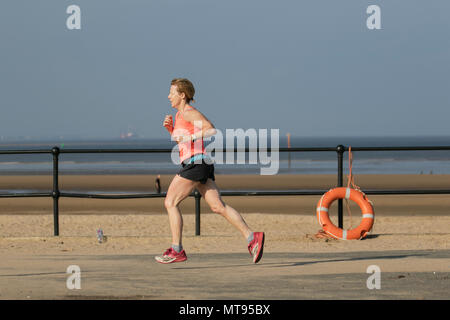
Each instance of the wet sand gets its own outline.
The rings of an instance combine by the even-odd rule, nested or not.
[[[294,189],[307,190],[328,190],[336,186],[337,178],[333,175],[282,175],[270,176],[248,175],[216,175],[216,183],[221,190],[290,190]],[[125,192],[140,193],[155,193],[155,175],[102,175],[80,176],[65,175],[60,177],[59,185],[61,192],[91,192],[100,193],[104,192],[115,193]],[[163,198],[143,199],[122,199],[118,200],[69,198],[64,197],[60,199],[60,214],[154,214],[165,213]],[[261,213],[314,215],[316,203],[321,196],[229,196],[222,199],[241,213]],[[369,196],[374,203],[377,215],[447,215],[450,207],[450,195],[393,195],[381,196]],[[355,182],[362,190],[393,189],[399,188],[414,189],[450,189],[450,175],[355,175]],[[53,212],[53,199],[49,198],[0,198],[1,214],[49,214]],[[52,176],[2,176],[0,180],[0,190],[17,190],[24,189],[50,193],[52,186]],[[194,213],[194,198],[188,198],[180,206],[183,213]],[[166,191],[174,175],[162,175],[161,180],[162,193]],[[205,201],[201,201],[201,212],[211,212]],[[359,209],[351,206],[352,212]]]

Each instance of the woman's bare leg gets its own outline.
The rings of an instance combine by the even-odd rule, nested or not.
[[[199,183],[196,187],[210,207],[213,212],[218,213],[225,217],[233,226],[237,228],[246,240],[250,236],[252,232],[240,214],[233,208],[224,203],[221,198],[218,188],[213,180],[208,179],[205,185]]]
[[[190,195],[199,182],[192,181],[184,178],[178,175],[176,175],[172,181],[168,189],[164,204],[168,213],[169,220],[172,236],[172,245],[182,245],[182,237],[183,221],[181,213],[178,206],[180,202]]]

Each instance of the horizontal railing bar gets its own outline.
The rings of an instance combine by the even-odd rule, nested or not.
[[[231,191],[221,190],[220,193],[221,196],[279,196],[302,195],[321,195],[329,190],[287,190],[281,191],[275,190],[253,191]]]
[[[418,189],[419,190],[372,190],[362,191],[366,194],[371,195],[405,195],[426,194],[431,195],[436,194],[450,194],[450,190],[449,189],[445,189],[425,190],[427,189],[422,190]]]
[[[404,146],[406,147],[351,147],[352,152],[353,151],[439,151],[450,150],[450,146],[430,146],[412,147],[408,147]],[[345,147],[345,150],[347,151],[350,149],[347,147]]]
[[[60,192],[60,196],[62,197],[77,198],[86,198],[107,199],[126,199],[147,198],[158,198],[165,197],[166,193],[156,194],[157,193],[141,194],[127,194],[121,195],[115,194],[117,195],[95,194],[71,193],[63,192]]]
[[[300,148],[302,147],[288,148],[284,147],[282,148],[236,148],[229,150],[225,148],[223,151],[227,152],[231,151],[236,153],[249,152],[258,152],[263,151],[270,152],[274,151],[283,152],[325,152],[336,151],[336,147],[322,147]],[[59,153],[116,153],[171,153],[174,149],[59,149]],[[450,150],[450,146],[402,146],[398,147],[352,147],[352,151],[439,151]],[[0,150],[0,154],[32,154],[53,153],[52,149],[46,150]],[[348,151],[350,147],[343,147],[344,151]]]
[[[118,153],[168,153],[172,152],[172,149],[59,149],[58,153]],[[53,149],[47,150],[43,149],[41,150],[0,150],[0,154],[39,154],[46,153],[53,154]]]
[[[0,150],[0,154],[44,154],[46,153],[51,154],[52,152],[52,150]]]
[[[52,192],[48,192],[50,193],[8,193],[0,194],[0,197],[3,198],[7,198],[12,197],[10,198],[21,197],[52,197]]]
[[[324,189],[322,190],[247,190],[243,191],[223,190],[220,192],[221,196],[282,196],[305,195],[321,195],[329,191]],[[94,194],[82,193],[60,192],[59,197],[82,198],[113,199],[153,198],[161,198],[166,196],[166,193],[121,194]],[[404,195],[427,194],[450,194],[450,189],[392,189],[388,190],[384,189],[376,190],[363,190],[364,193],[368,195]],[[52,192],[47,193],[10,193],[0,194],[0,197],[4,198],[11,197],[52,197]],[[189,195],[193,197],[194,193]]]
[[[241,195],[250,196],[279,196],[302,195],[321,195],[325,193],[331,189],[326,190],[305,190],[271,191],[220,191],[221,196],[243,196]],[[363,190],[364,193],[368,195],[398,195],[431,194],[450,194],[450,189],[415,189],[393,189],[391,190]]]
[[[60,149],[60,153],[171,153],[173,149]]]
[[[279,196],[302,195],[321,195],[330,190],[331,189],[325,190],[292,190],[280,191],[276,190],[256,191],[220,191],[220,195],[225,196],[239,196],[243,195],[248,196],[272,196],[270,195]],[[389,190],[363,190],[364,193],[370,195],[376,195],[405,194],[450,194],[450,189],[393,189]]]

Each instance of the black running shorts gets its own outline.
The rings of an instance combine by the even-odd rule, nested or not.
[[[194,163],[188,164],[182,163],[182,169],[177,173],[182,177],[194,181],[199,181],[203,184],[207,183],[208,178],[215,180],[214,171],[214,165],[205,163],[203,159],[202,162],[198,164]]]

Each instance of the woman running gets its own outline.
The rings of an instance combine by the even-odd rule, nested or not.
[[[208,204],[213,212],[220,214],[239,230],[248,243],[248,249],[253,258],[255,264],[262,258],[264,242],[264,233],[251,231],[242,217],[237,211],[222,201],[219,190],[215,184],[214,167],[210,158],[206,155],[203,139],[214,135],[216,130],[210,121],[200,112],[190,105],[195,93],[194,85],[186,78],[177,78],[172,80],[168,97],[173,108],[177,109],[174,125],[171,115],[167,115],[164,120],[163,125],[171,135],[172,139],[178,143],[180,159],[182,167],[172,181],[168,189],[164,204],[168,213],[169,220],[172,236],[172,246],[164,252],[162,256],[155,257],[156,261],[163,264],[185,261],[187,257],[182,245],[182,237],[183,221],[179,206],[180,202],[190,195],[195,187]]]

